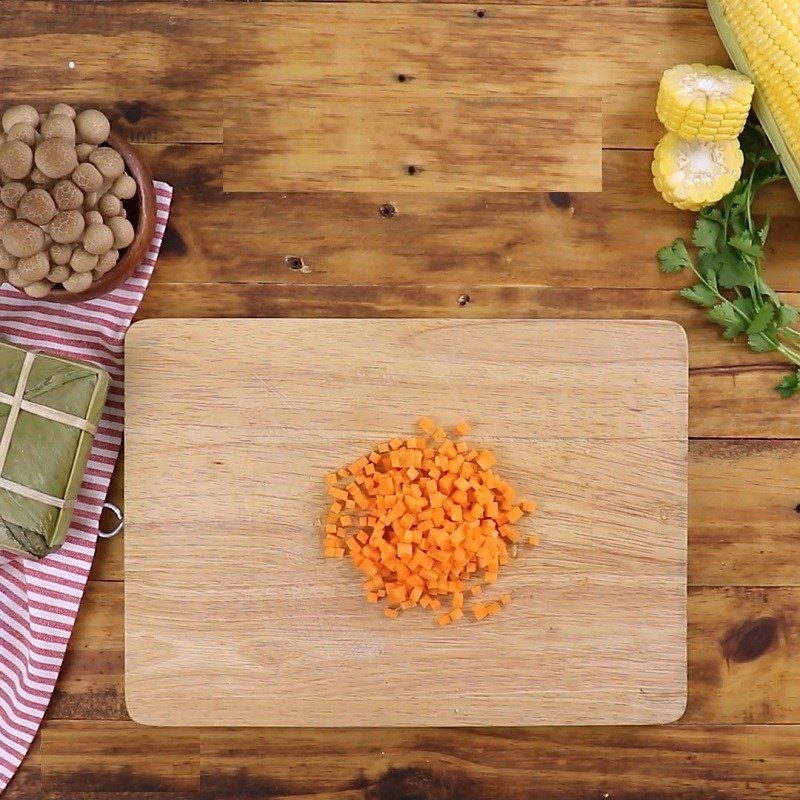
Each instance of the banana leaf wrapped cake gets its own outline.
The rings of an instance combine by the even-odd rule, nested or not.
[[[72,510],[107,394],[109,379],[106,372],[94,366],[31,352],[0,341],[0,550],[40,557],[60,547],[66,536],[72,515]]]

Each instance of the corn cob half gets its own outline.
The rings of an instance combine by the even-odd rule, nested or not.
[[[692,138],[707,141],[723,141],[737,138],[743,130],[750,110],[754,86],[751,80],[738,72],[718,66],[706,66],[702,64],[681,64],[665,71],[660,83],[656,107],[659,119],[666,129],[688,139]]]
[[[708,6],[721,39],[737,69],[752,78],[755,84],[753,107],[781,161],[796,194],[800,197],[800,2],[796,0],[707,0]]]
[[[666,201],[680,209],[697,211],[718,201],[731,192],[740,176],[744,161],[743,154],[737,139],[718,142],[704,142],[693,139],[685,139],[672,132],[667,132],[655,149],[652,165],[653,183]]]

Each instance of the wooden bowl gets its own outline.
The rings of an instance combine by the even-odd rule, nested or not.
[[[149,249],[155,232],[156,217],[155,194],[149,170],[136,149],[125,139],[112,130],[105,144],[117,150],[124,160],[127,170],[137,183],[137,193],[132,199],[124,202],[136,234],[131,244],[125,249],[116,265],[84,291],[79,293],[69,293],[62,288],[54,288],[43,300],[60,303],[78,303],[104,295],[124,283],[141,263]]]

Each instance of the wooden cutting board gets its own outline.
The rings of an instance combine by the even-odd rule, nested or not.
[[[149,725],[307,726],[614,724],[667,722],[681,715],[686,697],[686,527],[687,359],[684,332],[669,322],[507,320],[150,320],[133,326],[126,344],[126,693],[131,717]],[[520,529],[541,535],[542,547],[525,549],[503,572],[495,589],[512,593],[513,603],[492,619],[439,628],[432,613],[414,610],[391,622],[363,599],[360,573],[346,560],[322,559],[320,518],[326,511],[324,475],[395,434],[411,435],[423,413],[447,427],[464,417],[475,425],[470,439],[494,449],[503,475],[541,507]]]

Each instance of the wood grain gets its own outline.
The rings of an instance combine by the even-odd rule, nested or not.
[[[279,98],[226,99],[223,103],[224,185],[225,192],[381,191],[444,192],[572,191],[597,193],[602,187],[602,116],[600,98],[513,97],[425,98],[409,99],[317,95],[299,98],[290,104]]]
[[[135,141],[221,141],[223,98],[284,97],[288,103],[321,90],[344,97],[385,96],[399,102],[426,97],[530,96],[532,86],[539,95],[604,99],[604,142],[609,147],[651,147],[661,133],[654,114],[654,96],[661,71],[679,62],[729,63],[705,8],[493,5],[479,18],[476,5],[409,3],[261,3],[232,6],[227,3],[62,3],[7,0],[0,7],[0,25],[5,33],[0,79],[14,90],[7,100],[89,102],[109,108],[120,132]],[[49,54],[34,70],[26,68],[31,50]]]
[[[691,587],[688,598],[688,708],[679,724],[800,724],[800,697],[796,691],[797,669],[795,650],[800,623],[800,587]],[[47,717],[79,719],[125,719],[123,654],[123,584],[116,582],[90,582],[79,622]]]
[[[483,285],[646,288],[678,287],[687,279],[683,276],[662,276],[656,268],[655,252],[678,236],[690,237],[693,216],[666,205],[652,187],[649,152],[607,151],[603,152],[603,193],[407,193],[393,190],[372,194],[346,192],[222,194],[222,148],[218,145],[149,145],[142,148],[156,175],[176,185],[177,194],[155,280],[170,282],[231,282],[321,284],[445,284],[468,289]],[[773,224],[765,265],[772,285],[779,290],[800,290],[800,238],[796,233],[800,220],[800,206],[787,185],[766,188],[760,211],[772,214]],[[309,272],[292,272],[286,256],[302,257]]]
[[[126,421],[126,676],[128,709],[135,719],[149,724],[440,725],[657,722],[679,717],[685,703],[686,369],[684,333],[670,322],[598,323],[547,321],[232,320],[167,322],[153,320],[133,327],[126,341],[127,416]],[[479,440],[493,443],[507,478],[519,487],[533,484],[540,509],[533,527],[547,544],[503,575],[502,587],[517,598],[497,624],[475,626],[459,636],[437,627],[431,614],[408,615],[392,626],[366,602],[349,564],[320,559],[317,522],[325,507],[322,474],[395,431],[405,414],[411,434],[421,407],[449,425],[465,415],[478,422]],[[200,551],[207,557],[183,571],[174,553]],[[473,674],[456,691],[440,677],[447,672]],[[282,342],[278,350],[263,347],[268,340]]]
[[[303,798],[309,800],[517,800],[528,796],[535,785],[537,800],[569,800],[604,797],[632,800],[644,798],[747,800],[795,800],[800,762],[800,726],[698,726],[543,729],[424,730],[384,729],[319,730],[286,729],[148,729],[128,723],[79,721],[47,722],[41,735],[47,762],[43,783],[45,800],[112,800],[133,796],[155,800],[240,800],[244,798]]]

